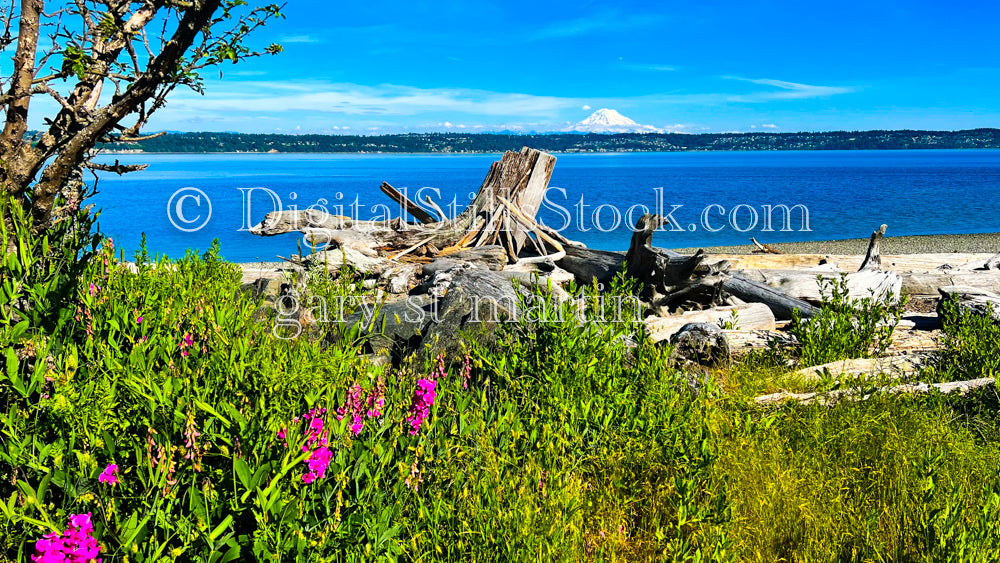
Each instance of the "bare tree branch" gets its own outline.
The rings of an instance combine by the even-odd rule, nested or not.
[[[150,165],[146,164],[132,164],[130,165],[122,164],[116,159],[113,165],[89,162],[84,165],[88,169],[96,171],[112,172],[121,175],[132,172],[144,170]]]

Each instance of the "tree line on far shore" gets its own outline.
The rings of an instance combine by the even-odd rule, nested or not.
[[[1000,148],[1000,129],[982,129],[957,131],[926,131],[904,130],[895,131],[767,133],[719,133],[697,134],[663,133],[582,134],[574,133],[525,134],[505,133],[414,133],[370,136],[309,134],[305,135],[235,133],[229,132],[187,132],[171,133],[138,141],[108,143],[103,146],[108,150],[180,153],[223,152],[370,153],[494,153],[529,146],[551,152],[629,152],[684,151],[785,150],[887,150]]]

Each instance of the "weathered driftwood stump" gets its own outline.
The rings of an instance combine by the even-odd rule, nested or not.
[[[883,224],[879,229],[875,230],[871,236],[865,257],[858,271],[860,272],[867,271],[876,271],[881,270],[881,259],[879,246],[887,229],[887,225]]]
[[[395,261],[414,252],[432,250],[432,254],[443,255],[481,246],[500,245],[507,251],[509,261],[514,262],[528,244],[540,254],[559,249],[561,242],[558,237],[535,223],[534,219],[542,200],[555,164],[555,157],[526,147],[519,152],[507,151],[501,160],[493,164],[472,203],[455,218],[437,221],[413,202],[387,184],[382,184],[382,190],[399,203],[406,212],[414,214],[423,224],[407,223],[402,217],[383,221],[363,221],[310,209],[267,213],[263,221],[249,230],[253,234],[268,236],[300,231],[322,248],[352,248],[366,255]]]

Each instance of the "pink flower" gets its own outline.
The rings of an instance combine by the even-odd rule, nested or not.
[[[436,380],[419,379],[417,384],[409,410],[409,415],[406,420],[411,424],[410,434],[414,435],[418,433],[423,422],[428,418],[430,413],[429,409],[433,404],[436,397]]]
[[[84,514],[71,514],[68,528],[63,533],[53,532],[47,534],[37,541],[35,545],[35,554],[31,556],[31,561],[35,563],[101,563],[102,559],[98,558],[100,550],[95,538],[92,537],[93,527],[91,520],[91,513]]]
[[[323,417],[327,412],[325,408],[313,408],[301,418],[301,422],[305,427],[305,441],[301,446],[301,451],[308,454],[306,458],[308,470],[300,477],[305,484],[311,484],[318,479],[322,479],[332,458],[332,454],[327,447],[328,441],[328,431],[324,430],[324,424]],[[285,447],[289,447],[287,436],[287,428],[283,428],[277,435],[284,443]],[[293,417],[292,424],[300,424],[300,417]]]
[[[118,467],[116,464],[108,464],[104,471],[100,474],[99,479],[98,477],[99,482],[109,484],[113,486],[119,482],[119,479],[117,475]]]
[[[380,378],[372,390],[366,393],[360,385],[356,383],[347,391],[344,404],[337,409],[336,420],[342,420],[349,415],[352,422],[350,429],[354,435],[359,435],[363,429],[365,418],[370,419],[380,417],[384,406],[385,386]]]
[[[193,336],[189,333],[184,333],[182,340],[178,343],[178,347],[181,351],[182,356],[188,356],[191,354],[185,349],[193,346]]]
[[[142,316],[138,316],[136,320],[136,323],[137,325],[142,323],[143,319],[143,317]]]

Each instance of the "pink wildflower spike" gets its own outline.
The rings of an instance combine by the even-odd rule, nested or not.
[[[142,316],[138,316],[136,320],[136,323],[137,325],[142,323],[143,319],[143,317]]]
[[[418,433],[422,424],[429,416],[430,412],[430,408],[433,404],[436,397],[436,380],[419,379],[417,384],[409,410],[409,415],[406,419],[411,426],[410,434],[414,435]]]
[[[113,486],[119,482],[119,479],[117,475],[118,469],[118,465],[114,464],[108,464],[104,471],[99,476],[98,480],[102,483],[108,484]]]

